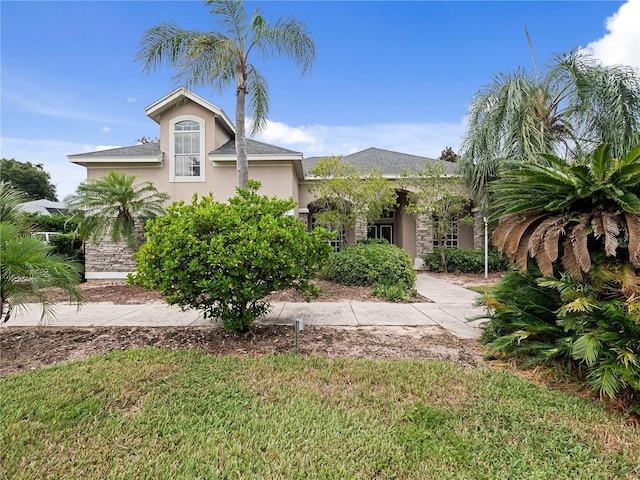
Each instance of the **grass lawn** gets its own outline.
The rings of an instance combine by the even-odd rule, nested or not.
[[[442,362],[339,360],[290,355],[253,358],[215,357],[192,351],[174,352],[144,349],[109,354],[81,362],[0,379],[0,478],[23,479],[51,478],[82,479],[192,479],[196,478],[331,479],[411,478],[420,479],[610,479],[637,478],[640,471],[640,429],[626,423],[624,417],[608,413],[598,403],[539,388],[508,373],[486,369],[464,369]]]
[[[471,286],[467,287],[467,288],[480,294],[487,294],[491,295],[494,291],[496,287],[495,285],[480,285],[476,286]]]

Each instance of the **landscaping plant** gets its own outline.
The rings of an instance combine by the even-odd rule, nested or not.
[[[309,282],[316,274],[330,253],[332,247],[327,243],[332,237],[326,230],[319,228],[307,233],[302,222],[286,213],[295,207],[295,201],[258,195],[259,182],[250,180],[247,189],[237,189],[237,194],[226,203],[214,201],[211,195],[198,199],[196,195],[191,203],[177,202],[168,207],[167,215],[148,222],[146,233],[148,240],[134,256],[138,264],[135,281],[148,288],[160,291],[169,304],[203,311],[205,318],[222,321],[225,328],[231,331],[246,331],[256,318],[268,312],[270,305],[262,299],[274,291],[293,287],[302,292],[313,293],[313,287]]]
[[[54,287],[62,288],[69,293],[71,299],[80,302],[81,296],[77,286],[81,278],[81,265],[69,258],[54,253],[54,248],[31,236],[30,224],[23,213],[15,207],[27,198],[7,184],[0,182],[0,255],[0,323],[8,322],[15,311],[35,302],[42,306],[41,322],[53,317],[52,306],[47,297],[47,288]]]
[[[608,145],[600,145],[590,154],[570,163],[550,155],[541,155],[547,164],[531,161],[511,166],[492,186],[501,220],[493,235],[494,245],[520,268],[522,279],[518,281],[515,275],[507,276],[500,287],[485,302],[492,312],[488,330],[493,336],[491,349],[495,353],[521,353],[525,350],[543,359],[565,358],[584,368],[589,383],[601,393],[613,397],[621,394],[638,403],[640,392],[640,241],[640,145],[621,158],[613,158]],[[533,295],[530,299],[515,287],[524,284]],[[537,303],[528,312],[527,302]]]
[[[407,252],[395,245],[378,241],[373,242],[363,241],[355,245],[349,246],[338,252],[332,253],[327,263],[325,273],[331,280],[344,285],[373,286],[372,293],[377,296],[382,296],[392,300],[404,300],[413,294],[416,279],[416,275],[411,258]]]
[[[444,251],[448,273],[480,273],[484,272],[485,266],[484,250],[451,248]],[[508,270],[510,266],[509,260],[494,248],[490,248],[488,252],[488,268],[490,272],[500,272]],[[424,262],[427,269],[434,272],[443,272],[444,268],[441,259],[441,252],[435,251],[424,256]]]

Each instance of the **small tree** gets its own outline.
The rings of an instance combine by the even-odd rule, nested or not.
[[[136,221],[145,221],[164,214],[163,204],[169,199],[169,195],[158,191],[154,185],[150,182],[135,184],[136,176],[116,171],[112,171],[98,179],[91,179],[79,186],[75,194],[66,198],[66,202],[74,215],[74,220],[79,222],[80,236],[98,245],[106,233],[110,232],[111,239],[115,242],[125,240],[130,248],[136,247],[138,243],[135,233]]]
[[[453,233],[456,226],[455,222],[470,222],[468,212],[471,201],[458,177],[444,176],[444,168],[442,164],[434,164],[426,163],[423,169],[403,173],[402,182],[404,188],[411,189],[406,197],[408,201],[405,209],[407,213],[415,217],[426,215],[431,219],[435,238],[437,239],[443,271],[447,273],[446,257],[445,253],[447,237]]]
[[[384,178],[380,170],[373,170],[365,173],[351,164],[342,161],[342,157],[333,156],[321,159],[316,166],[312,168],[310,172],[317,181],[310,185],[309,191],[318,197],[315,203],[318,211],[315,215],[317,224],[334,231],[354,229],[358,220],[364,221],[368,224],[380,219],[385,209],[395,208],[397,196],[394,188],[388,180]]]
[[[310,282],[332,249],[327,242],[332,236],[322,228],[309,233],[298,219],[285,214],[296,206],[294,201],[258,195],[259,182],[250,180],[247,189],[237,189],[237,194],[226,203],[216,202],[211,195],[199,199],[195,195],[191,204],[177,202],[171,205],[166,216],[157,218],[146,225],[148,240],[135,255],[138,264],[136,282],[148,288],[159,290],[169,303],[185,309],[191,308],[203,310],[205,318],[222,320],[224,327],[231,331],[246,331],[257,317],[269,311],[270,305],[262,299],[273,291],[292,287],[304,292],[313,292]]]
[[[9,183],[16,189],[22,191],[29,197],[24,201],[44,199],[53,201],[57,201],[56,188],[51,182],[51,178],[49,173],[45,171],[42,164],[33,164],[29,162],[21,162],[14,159],[1,158],[0,161],[0,181]]]
[[[438,160],[452,162],[452,163],[456,163],[458,161],[459,157],[454,151],[451,147],[446,147],[441,153],[440,158],[439,156]]]

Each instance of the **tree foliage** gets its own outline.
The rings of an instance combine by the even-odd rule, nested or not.
[[[309,184],[309,191],[318,198],[314,202],[314,208],[318,211],[314,214],[317,224],[334,231],[354,229],[358,221],[365,222],[371,224],[380,218],[385,210],[396,208],[397,195],[394,187],[382,174],[381,170],[362,171],[353,165],[343,161],[342,157],[333,156],[321,159],[310,171],[314,181]]]
[[[194,198],[191,204],[178,202],[171,205],[166,216],[157,218],[146,225],[148,240],[135,255],[137,262],[136,281],[146,287],[160,291],[169,304],[202,310],[206,319],[222,321],[225,328],[232,331],[245,331],[251,326],[255,318],[268,312],[270,305],[263,299],[273,291],[292,287],[304,292],[313,292],[310,282],[332,249],[327,242],[332,236],[321,228],[309,233],[298,219],[286,214],[296,205],[293,200],[285,200],[258,195],[259,182],[249,180],[248,189],[238,189],[237,194],[226,203],[214,201],[213,197]]]
[[[552,154],[572,161],[581,157],[601,143],[610,143],[613,156],[620,157],[640,142],[640,76],[633,68],[621,66],[602,66],[593,58],[577,52],[555,56],[547,70],[540,73],[528,71],[522,68],[512,72],[495,76],[491,83],[480,90],[473,98],[469,113],[469,126],[462,143],[460,170],[477,204],[488,214],[490,206],[490,195],[485,187],[505,169],[514,167],[504,162],[534,159],[544,162],[544,158],[538,157],[539,153]]]
[[[89,180],[78,187],[76,193],[65,200],[73,215],[74,221],[79,222],[79,230],[81,237],[98,245],[108,231],[113,242],[125,240],[130,247],[135,247],[139,243],[136,234],[136,222],[143,222],[165,213],[163,205],[169,199],[169,195],[158,191],[151,182],[135,183],[136,176],[113,171],[103,177]]]
[[[564,269],[578,281],[583,281],[583,274],[592,269],[591,251],[604,251],[607,256],[621,255],[621,260],[630,262],[635,269],[640,267],[640,144],[620,159],[612,157],[610,145],[602,144],[590,154],[570,164],[553,155],[542,155],[548,165],[532,161],[522,162],[509,168],[489,187],[498,200],[495,205],[501,217],[499,225],[493,233],[493,244],[523,270],[527,270],[528,258],[534,258],[543,275],[553,275],[555,262],[560,261]]]
[[[0,210],[2,214],[0,225],[0,293],[0,323],[8,322],[16,309],[26,308],[28,304],[36,302],[42,305],[41,321],[48,320],[54,316],[52,306],[48,300],[46,289],[52,287],[62,288],[77,302],[81,302],[81,295],[77,288],[80,279],[81,266],[68,258],[53,253],[53,248],[41,241],[31,237],[27,222],[21,217],[25,214],[15,209],[22,199],[20,194],[7,184],[0,183]]]
[[[640,145],[619,158],[613,156],[611,146],[604,144],[571,164],[551,155],[544,155],[545,164],[533,161],[521,162],[509,169],[490,186],[498,201],[498,212],[503,215],[493,237],[495,246],[519,266],[521,272],[509,274],[485,302],[490,311],[487,335],[493,354],[512,355],[530,355],[540,360],[563,359],[577,369],[584,367],[588,382],[602,394],[614,397],[623,394],[640,411],[640,288]]]
[[[266,79],[250,59],[257,55],[265,59],[274,55],[290,57],[301,69],[303,74],[310,68],[315,58],[315,48],[313,40],[304,23],[292,18],[280,18],[271,24],[257,8],[249,18],[241,0],[208,0],[205,4],[211,7],[210,14],[217,21],[218,29],[208,32],[193,30],[184,30],[174,23],[161,23],[145,32],[136,60],[143,62],[145,72],[154,71],[164,63],[177,70],[176,80],[183,82],[189,87],[211,86],[220,93],[231,84],[236,85],[236,143],[238,178],[238,185],[243,188],[247,185],[248,171],[245,131],[246,98],[249,100],[249,115],[252,121],[251,133],[258,133],[265,127],[269,109],[268,88]]]
[[[458,177],[444,175],[444,166],[440,164],[427,162],[422,169],[417,169],[403,173],[401,181],[402,187],[408,190],[405,211],[412,216],[417,217],[426,215],[432,222],[434,236],[438,241],[441,265],[446,273],[447,267],[445,252],[447,239],[457,227],[456,222],[468,222],[471,199],[464,186]]]
[[[459,160],[459,157],[454,151],[451,147],[446,147],[441,153],[440,157],[437,159],[441,161],[446,161],[450,162],[455,163]]]
[[[45,171],[42,164],[33,164],[29,162],[21,162],[14,159],[1,158],[0,161],[0,181],[11,184],[16,189],[22,191],[28,196],[27,200],[36,200],[45,199],[53,201],[57,201],[56,188],[51,182],[51,178],[49,173]]]

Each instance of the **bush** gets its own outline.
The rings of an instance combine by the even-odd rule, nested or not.
[[[259,182],[250,181],[247,189],[238,189],[237,194],[226,203],[214,201],[211,195],[198,200],[195,196],[192,203],[176,202],[170,206],[166,216],[149,221],[146,228],[148,240],[134,256],[138,264],[134,281],[148,288],[160,291],[170,305],[203,310],[205,318],[221,320],[226,329],[232,331],[246,331],[257,317],[268,312],[270,305],[261,300],[273,291],[292,287],[304,292],[312,292],[313,286],[309,283],[330,253],[331,247],[327,242],[332,236],[322,228],[308,234],[299,219],[284,215],[295,206],[295,201],[257,195]]]
[[[469,249],[445,249],[445,255],[448,273],[484,273],[485,265],[484,251]],[[490,248],[488,254],[488,267],[490,272],[500,272],[508,270],[510,266],[508,259],[499,253],[495,248]],[[442,272],[443,268],[441,264],[440,254],[438,250],[426,255],[423,260],[427,269],[434,272]]]
[[[70,216],[57,214],[47,215],[36,213],[26,213],[25,215],[33,225],[35,230],[40,231],[53,231],[63,233],[73,233],[78,227],[78,221],[74,219]]]
[[[84,267],[85,262],[85,258],[82,240],[78,238],[75,234],[67,233],[62,234],[51,236],[49,243],[53,248],[54,253],[72,259],[79,264]]]
[[[489,321],[482,340],[489,344],[489,354],[495,356],[518,357],[529,362],[562,361],[577,375],[584,375],[592,388],[611,397],[621,397],[627,400],[630,409],[640,413],[640,347],[640,308],[635,294],[625,297],[624,292],[626,288],[624,273],[631,278],[628,263],[598,260],[586,276],[586,282],[580,283],[566,273],[559,273],[558,277],[543,277],[531,260],[528,274],[512,271],[508,273],[490,295],[485,295]]]
[[[402,284],[411,289],[415,284],[416,276],[411,258],[407,252],[392,244],[376,242],[371,244],[363,242],[345,248],[339,252],[332,253],[329,259],[325,273],[331,280],[344,285],[372,286],[376,283],[387,285],[397,285]]]

